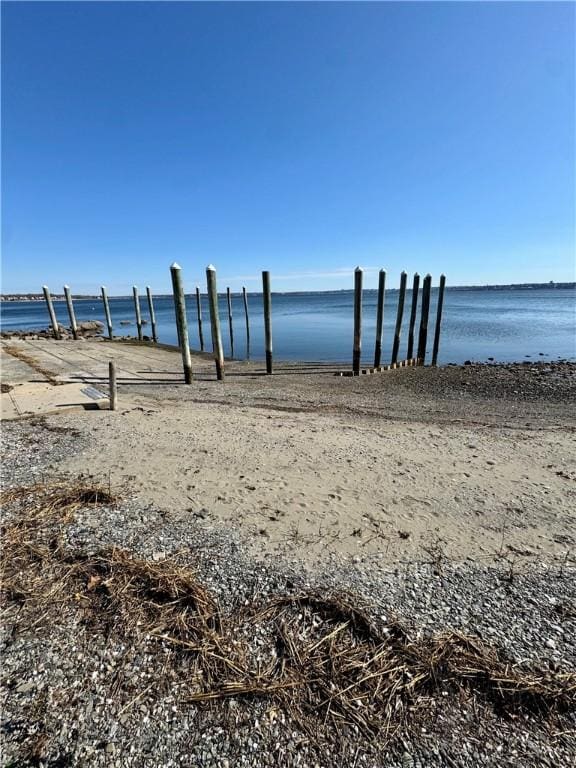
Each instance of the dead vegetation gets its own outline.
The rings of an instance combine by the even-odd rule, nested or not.
[[[3,350],[7,353],[28,365],[34,370],[41,375],[50,383],[56,386],[64,384],[65,382],[59,380],[53,372],[43,366],[34,358],[23,351],[20,347],[10,344],[3,345]]]
[[[117,635],[134,647],[169,649],[175,673],[187,680],[187,702],[213,702],[230,697],[268,697],[294,721],[316,738],[324,734],[338,734],[349,728],[385,742],[418,721],[447,698],[473,697],[478,707],[489,706],[498,714],[532,713],[544,718],[576,708],[576,673],[541,671],[513,665],[497,650],[474,638],[450,631],[429,638],[413,632],[397,621],[376,621],[355,596],[342,594],[322,595],[311,593],[282,595],[224,612],[193,570],[169,560],[157,562],[138,558],[123,550],[111,549],[91,556],[71,551],[65,542],[64,529],[82,506],[115,504],[117,499],[101,487],[59,484],[6,490],[1,498],[8,511],[3,533],[2,600],[9,620],[20,633],[33,626],[35,631],[62,616],[63,608],[80,613],[83,624],[108,636]]]

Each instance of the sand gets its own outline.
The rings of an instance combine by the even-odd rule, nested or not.
[[[377,419],[342,413],[287,412],[232,403],[202,403],[129,394],[123,395],[121,411],[51,416],[53,423],[89,432],[90,447],[54,468],[72,474],[92,474],[161,508],[169,515],[199,518],[208,526],[224,523],[239,530],[254,554],[261,557],[285,556],[301,558],[310,566],[333,553],[390,561],[447,556],[454,559],[492,560],[496,557],[564,557],[576,540],[576,483],[575,436],[572,428],[557,426],[539,430],[501,427]]]
[[[132,343],[16,341],[35,369],[23,372],[21,359],[3,354],[3,377],[10,386],[49,375],[57,382],[81,381],[106,391],[108,360],[115,359],[120,373],[119,411],[60,412],[47,417],[49,424],[74,428],[84,435],[84,448],[53,464],[54,473],[94,475],[123,493],[160,507],[168,516],[236,530],[256,557],[300,559],[310,567],[333,556],[390,563],[410,560],[467,559],[488,563],[496,559],[568,560],[576,544],[576,365],[567,363],[405,369],[369,377],[339,378],[329,366],[275,365],[275,376],[263,375],[262,363],[227,363],[227,382],[217,382],[210,356],[193,356],[195,379],[191,386],[182,385],[181,360],[177,351]]]

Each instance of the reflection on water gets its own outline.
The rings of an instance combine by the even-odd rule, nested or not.
[[[576,289],[543,288],[534,290],[446,290],[439,363],[462,362],[466,359],[484,360],[489,357],[504,361],[546,358],[576,358]],[[353,292],[272,294],[274,355],[277,359],[350,362],[352,352],[353,322]],[[2,330],[41,328],[48,327],[48,316],[44,302],[8,302],[1,305]],[[250,294],[250,351],[253,359],[264,359],[264,335],[261,294]],[[376,314],[376,291],[365,291],[363,313],[363,362],[368,365],[373,357]],[[159,297],[154,300],[159,342],[177,344],[172,298]],[[109,299],[115,333],[136,335],[135,325],[120,325],[120,321],[135,320],[132,297]],[[247,355],[245,319],[242,294],[232,296],[235,355],[242,358]],[[390,358],[398,295],[396,289],[385,292],[383,363]],[[74,302],[78,321],[98,319],[104,322],[103,304],[98,300],[83,300]],[[190,344],[199,350],[199,343],[195,295],[187,298]],[[227,356],[230,352],[226,296],[220,295],[220,307],[223,342]],[[400,356],[405,356],[408,323],[412,296],[407,290]],[[205,349],[211,349],[207,298],[202,296]],[[432,343],[435,324],[437,292],[433,288],[429,327],[429,351]],[[59,322],[68,325],[65,302],[56,301],[55,308]],[[143,318],[147,318],[147,306],[142,303]]]

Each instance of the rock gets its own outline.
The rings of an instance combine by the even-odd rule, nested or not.
[[[556,648],[556,644],[554,640],[551,638],[550,638],[546,640],[546,646],[551,649],[555,649]]]
[[[18,685],[16,689],[17,693],[28,693],[35,689],[36,687],[34,683],[32,682],[26,682]]]
[[[98,321],[85,321],[78,324],[78,330],[80,333],[89,332],[102,332],[104,326],[102,322]]]
[[[120,323],[120,325],[126,326],[128,325],[132,325],[132,321],[128,320],[121,320]]]
[[[466,360],[465,362],[464,360],[464,365],[467,366],[472,365],[472,361],[470,360]]]

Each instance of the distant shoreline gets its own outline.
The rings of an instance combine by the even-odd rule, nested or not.
[[[499,284],[490,285],[446,286],[446,291],[476,291],[539,290],[576,289],[576,282],[551,282],[545,283]],[[23,294],[13,293],[9,294],[0,294],[0,302],[35,302],[44,301],[44,294],[27,293]],[[340,294],[353,292],[352,288],[310,291],[273,291],[272,293],[278,295]],[[101,300],[101,295],[79,295],[72,295],[73,300]],[[110,299],[131,299],[132,295],[111,295]],[[65,301],[65,295],[53,294],[51,298],[55,301]],[[170,298],[172,293],[155,293],[154,296],[158,298]],[[365,292],[376,292],[378,288],[366,288]],[[248,293],[254,295],[260,295],[262,291],[249,291]],[[233,291],[232,295],[241,295],[241,291]],[[193,296],[193,292],[187,292],[186,296]],[[398,290],[393,287],[387,290]]]

